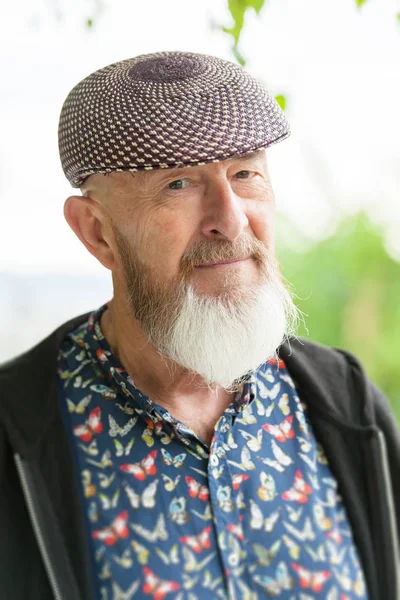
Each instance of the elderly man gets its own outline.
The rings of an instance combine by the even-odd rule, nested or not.
[[[175,599],[257,599],[398,600],[399,434],[385,398],[367,378],[355,356],[295,338],[299,314],[284,283],[274,253],[275,202],[264,149],[290,135],[288,124],[278,105],[256,80],[236,65],[217,58],[190,53],[166,52],[123,61],[94,72],[71,91],[62,108],[59,131],[60,156],[67,179],[83,193],[66,199],[65,219],[90,253],[112,273],[114,298],[93,313],[73,319],[24,355],[1,367],[0,459],[1,577],[2,598],[13,600],[128,600],[132,598]]]

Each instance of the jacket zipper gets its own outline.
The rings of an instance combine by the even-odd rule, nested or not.
[[[385,493],[387,500],[387,505],[389,517],[389,524],[391,537],[393,545],[395,568],[395,583],[394,588],[395,594],[394,599],[400,600],[400,579],[399,575],[400,567],[400,557],[399,546],[396,523],[396,518],[394,504],[388,460],[386,443],[384,435],[382,431],[378,429],[378,440],[380,449],[382,468],[383,479],[385,488]]]
[[[15,453],[14,458],[21,483],[23,493],[25,498],[33,529],[44,564],[54,596],[55,600],[63,600],[63,598],[53,565],[46,544],[45,536],[40,525],[40,519],[37,513],[32,491],[29,486],[27,471],[20,456]]]

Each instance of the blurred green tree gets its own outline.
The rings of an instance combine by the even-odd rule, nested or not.
[[[337,230],[332,236],[304,252],[296,251],[281,244],[277,250],[284,276],[293,286],[297,297],[296,304],[305,314],[305,324],[300,327],[299,334],[329,346],[344,348],[352,352],[361,360],[366,371],[392,402],[393,407],[400,424],[400,383],[399,379],[400,339],[400,263],[391,258],[385,249],[383,230],[373,224],[364,212],[342,221]]]

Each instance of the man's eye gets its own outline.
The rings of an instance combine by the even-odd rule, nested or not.
[[[235,174],[236,178],[243,179],[249,179],[253,177],[254,175],[254,173],[250,171],[242,170]]]
[[[186,179],[179,179],[169,183],[167,187],[170,189],[177,190],[186,188],[189,184],[189,181]]]

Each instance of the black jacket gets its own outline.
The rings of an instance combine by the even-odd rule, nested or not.
[[[66,323],[29,352],[0,367],[0,600],[91,600],[93,596],[89,556],[83,518],[83,511],[66,434],[58,411],[56,369],[58,347],[67,332],[76,328],[88,315],[84,315]],[[300,398],[307,403],[316,438],[322,443],[346,506],[365,573],[370,600],[400,600],[399,562],[400,484],[400,435],[385,397],[366,376],[358,360],[350,353],[329,348],[304,340],[293,339],[281,347],[279,353],[286,364],[296,386]]]

